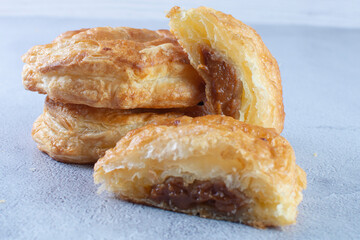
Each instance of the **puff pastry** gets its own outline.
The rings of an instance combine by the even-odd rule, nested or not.
[[[174,6],[167,15],[170,19],[170,29],[189,56],[190,62],[203,78],[206,84],[206,95],[207,101],[205,105],[209,114],[224,114],[248,123],[270,128],[275,128],[279,134],[282,130],[285,116],[283,107],[281,79],[278,64],[264,44],[259,35],[250,27],[230,15],[205,7],[201,7],[186,11]]]
[[[166,209],[204,217],[239,222],[258,227],[277,226],[287,225],[295,222],[298,204],[302,201],[302,191],[306,185],[306,176],[303,170],[296,165],[294,151],[288,142],[273,130],[247,124],[226,116],[216,115],[209,115],[195,118],[185,117],[178,118],[162,125],[148,125],[130,132],[117,143],[116,147],[107,151],[105,155],[95,165],[94,179],[96,184],[101,184],[100,190],[106,189],[122,199]]]
[[[191,116],[197,116],[202,114],[201,110],[195,107],[184,109],[170,109],[172,110],[160,109],[156,110],[152,109],[118,110],[94,108],[83,105],[67,104],[59,103],[47,98],[45,102],[44,110],[43,114],[38,117],[33,126],[32,133],[33,138],[38,144],[38,148],[45,152],[53,158],[61,162],[85,164],[90,163],[95,163],[98,158],[102,157],[107,149],[115,146],[117,141],[129,131],[153,122],[162,121],[166,119],[178,117],[187,114]]]
[[[82,104],[94,107],[118,109],[149,108],[176,108],[192,106],[200,102],[203,96],[203,82],[201,78],[189,63],[188,57],[172,34],[167,30],[152,31],[145,29],[138,29],[123,27],[100,27],[91,29],[84,29],[66,32],[55,39],[52,43],[31,48],[22,58],[25,64],[23,70],[23,83],[26,89],[48,95],[51,99],[65,103]]]

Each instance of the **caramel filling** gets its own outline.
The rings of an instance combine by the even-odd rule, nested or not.
[[[238,82],[235,69],[229,64],[218,54],[213,50],[206,46],[201,46],[200,50],[202,57],[202,66],[198,67],[202,69],[205,76],[207,87],[207,93],[208,103],[214,114],[221,114],[234,117],[234,118],[239,119],[240,115],[239,111],[241,106],[242,84],[240,80]]]
[[[175,207],[182,210],[193,208],[199,205],[211,207],[218,212],[228,214],[235,214],[241,207],[245,205],[246,200],[245,195],[237,191],[229,191],[226,186],[222,181],[201,181],[197,180],[188,185],[184,185],[183,179],[180,177],[168,177],[163,183],[152,186],[149,198],[157,203],[164,203],[171,207]]]

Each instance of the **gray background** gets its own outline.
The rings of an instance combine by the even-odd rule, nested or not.
[[[281,134],[288,139],[295,150],[297,162],[307,173],[308,187],[304,194],[304,201],[300,204],[297,224],[281,229],[260,230],[239,224],[198,218],[116,200],[105,194],[98,195],[92,179],[92,166],[73,165],[58,163],[39,151],[31,137],[32,123],[42,111],[44,96],[23,90],[21,79],[22,62],[20,58],[31,46],[48,43],[60,33],[72,29],[100,26],[120,26],[143,27],[152,29],[167,28],[167,20],[145,19],[106,19],[28,16],[0,16],[0,53],[0,201],[0,228],[0,239],[188,239],[360,239],[360,233],[360,92],[360,60],[360,30],[348,28],[251,24],[258,32],[279,63],[283,81],[284,101],[286,114],[285,131]]]
[[[63,0],[59,1],[37,0],[0,0],[0,16],[37,16],[71,18],[84,19],[84,18],[99,19],[137,20],[142,19],[163,20],[166,11],[175,5],[181,6],[186,9],[203,5],[231,14],[237,18],[249,24],[284,25],[290,25],[329,26],[351,28],[360,28],[360,4],[359,0],[250,0],[170,0],[130,0]]]

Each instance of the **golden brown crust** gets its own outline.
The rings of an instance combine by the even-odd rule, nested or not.
[[[89,164],[96,162],[98,158],[102,157],[107,149],[114,147],[117,141],[129,131],[147,124],[181,116],[185,114],[194,116],[198,116],[202,114],[200,107],[195,107],[184,109],[146,109],[124,110],[118,110],[94,108],[83,105],[67,104],[59,103],[47,98],[45,102],[44,110],[43,114],[38,117],[33,126],[32,133],[33,138],[38,144],[38,148],[48,154],[53,158],[58,161],[69,163]]]
[[[200,102],[203,95],[203,83],[201,78],[189,63],[187,55],[182,49],[172,34],[166,30],[153,31],[145,29],[136,29],[124,27],[111,28],[107,27],[92,28],[66,32],[55,39],[52,43],[31,48],[22,58],[25,64],[23,71],[23,83],[26,89],[48,95],[52,99],[66,103],[83,104],[94,107],[121,109],[146,108],[173,108],[193,106]]]
[[[285,116],[282,98],[282,90],[280,73],[278,65],[275,59],[264,44],[259,35],[250,27],[231,16],[210,8],[202,7],[185,11],[175,6],[167,15],[170,19],[170,26],[171,30],[189,56],[190,62],[204,79],[206,84],[206,105],[209,114],[226,114],[245,122],[269,128],[275,128],[278,133],[282,132]],[[233,73],[224,77],[224,82],[218,83],[221,79],[219,72],[221,68]],[[212,69],[211,61],[215,62],[218,67]],[[231,79],[234,74],[236,78],[233,85]],[[221,98],[226,98],[222,103]],[[228,111],[222,110],[229,107]],[[213,73],[216,77],[212,78]]]
[[[225,116],[213,115],[194,118],[182,117],[164,122],[160,125],[150,125],[131,131],[118,142],[115,148],[108,150],[105,155],[96,163],[94,175],[95,183],[102,184],[101,189],[105,189],[123,199],[171,210],[205,217],[239,222],[258,227],[287,225],[295,222],[298,204],[302,201],[302,191],[306,185],[306,176],[303,170],[296,165],[294,152],[289,143],[274,130],[247,124]],[[169,205],[164,202],[156,202],[150,198],[150,192],[153,186],[164,183],[168,177],[181,177],[186,185],[192,184],[196,181],[219,181],[224,183],[229,191],[238,191],[246,196],[246,203],[243,208],[233,214],[218,214],[210,207],[206,205],[196,205],[187,209],[183,209]]]

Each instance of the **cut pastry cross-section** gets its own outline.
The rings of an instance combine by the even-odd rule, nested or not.
[[[283,226],[296,222],[297,208],[302,199],[302,191],[306,185],[306,176],[303,170],[296,165],[294,151],[288,142],[273,130],[247,124],[226,116],[216,115],[209,115],[195,118],[183,117],[165,121],[159,125],[149,125],[131,131],[118,142],[115,148],[109,149],[104,156],[96,163],[94,175],[95,183],[101,184],[100,189],[107,190],[122,199],[166,209],[204,217],[239,222],[258,227],[277,226]]]
[[[103,156],[106,150],[115,146],[118,140],[122,137],[129,131],[143,126],[147,124],[165,120],[169,118],[176,118],[185,114],[191,116],[200,116],[202,113],[200,107],[194,107],[182,109],[147,109],[119,110],[96,108],[89,107],[84,105],[67,104],[59,103],[47,98],[45,102],[44,110],[43,114],[38,117],[33,126],[32,133],[33,138],[38,144],[38,148],[48,154],[53,158],[61,162],[87,164],[96,162],[99,158]]]
[[[285,114],[283,108],[281,79],[278,64],[264,44],[259,35],[250,27],[231,16],[209,8],[203,7],[187,10],[182,10],[178,7],[174,7],[167,15],[170,19],[170,29],[189,56],[190,62],[203,78],[206,84],[206,101],[205,106],[209,114],[223,114],[248,123],[274,129],[280,134],[283,128]]]
[[[187,56],[173,35],[167,30],[152,31],[145,29],[138,29],[123,27],[98,27],[98,28],[69,31],[56,38],[52,43],[31,48],[22,58],[25,63],[23,70],[23,83],[26,89],[48,95],[51,99],[65,103],[82,104],[93,107],[119,109],[150,108],[177,108],[193,106],[199,103],[204,96],[203,81],[196,71],[190,64]]]

